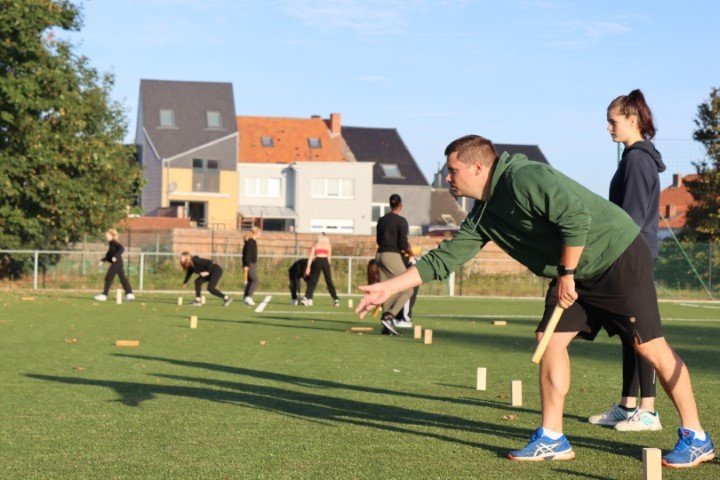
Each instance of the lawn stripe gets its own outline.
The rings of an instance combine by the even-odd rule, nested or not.
[[[269,302],[272,298],[273,297],[269,295],[264,298],[264,299],[257,307],[255,310],[256,313],[262,313],[265,308]]]

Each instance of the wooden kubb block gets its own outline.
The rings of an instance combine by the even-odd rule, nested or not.
[[[483,367],[479,367],[478,369],[477,367],[477,374],[476,389],[482,391],[486,390],[487,370],[487,369]]]
[[[422,326],[418,325],[417,325],[415,326],[414,327],[414,339],[421,339],[422,337]]]
[[[657,448],[643,448],[643,480],[662,480],[661,450]]]
[[[426,329],[425,331],[424,340],[424,344],[427,345],[432,344],[433,336],[433,331],[429,329]]]
[[[189,325],[191,329],[196,329],[198,325],[198,320],[197,316],[193,316],[195,315],[191,316],[190,315],[189,324],[191,325]]]
[[[522,406],[522,381],[518,380],[512,380],[511,383],[511,406]]]
[[[116,302],[118,305],[122,304],[122,302],[123,290],[119,289],[117,289],[116,292]]]
[[[178,297],[177,304],[178,306],[182,306],[183,304],[183,297]]]
[[[137,340],[116,340],[115,345],[115,346],[120,347],[139,347],[141,341]]]

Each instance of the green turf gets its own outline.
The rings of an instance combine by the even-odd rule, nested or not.
[[[274,297],[263,314],[237,302],[225,309],[212,297],[205,307],[176,306],[176,296],[141,296],[131,304],[97,303],[81,294],[62,295],[2,293],[0,299],[0,472],[1,479],[160,479],[331,478],[336,479],[434,478],[523,479],[640,479],[642,446],[669,448],[675,443],[677,418],[666,395],[659,393],[658,406],[665,429],[655,433],[620,433],[587,424],[584,418],[607,408],[619,395],[619,341],[602,336],[596,343],[580,342],[572,346],[573,382],[567,404],[565,429],[578,455],[574,462],[519,464],[504,460],[504,451],[523,446],[538,421],[537,367],[530,363],[536,318],[541,309],[541,301],[420,298],[414,322],[434,331],[434,343],[427,347],[407,334],[400,338],[346,332],[352,325],[376,325],[358,321],[347,307],[331,308],[327,296],[317,297],[314,308],[290,307],[287,297]],[[720,439],[720,378],[717,359],[720,352],[720,308],[705,304],[662,304],[667,338],[689,364],[705,427]],[[664,471],[665,479],[720,479],[720,462],[687,471]],[[512,379],[524,381],[524,407],[510,407],[508,396]],[[475,391],[475,371],[480,365],[488,368],[488,391]],[[140,339],[140,348],[115,348],[115,339]],[[199,329],[188,329],[189,314],[199,315]],[[507,319],[507,327],[492,327],[491,318]]]

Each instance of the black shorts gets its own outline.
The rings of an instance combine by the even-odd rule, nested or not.
[[[663,336],[657,299],[653,276],[653,259],[648,246],[642,235],[638,235],[622,255],[601,275],[595,278],[575,281],[575,286],[578,298],[573,305],[564,312],[556,328],[556,332],[579,332],[578,336],[592,341],[602,327],[610,336],[618,334],[628,343],[643,343]],[[546,296],[544,315],[535,332],[543,332],[557,302],[556,279],[550,283]]]

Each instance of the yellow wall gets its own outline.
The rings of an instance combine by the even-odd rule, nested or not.
[[[235,230],[237,226],[238,188],[238,176],[237,171],[220,170],[220,192],[216,193],[192,192],[192,169],[182,168],[165,168],[163,172],[163,187],[162,199],[164,206],[168,206],[170,201],[206,202],[207,206],[206,213],[208,224],[221,224],[217,227],[229,230]],[[176,185],[174,192],[170,193],[168,199],[168,185],[174,181]]]

